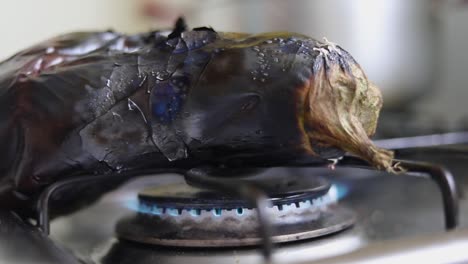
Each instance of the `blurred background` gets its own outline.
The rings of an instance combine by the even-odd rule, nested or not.
[[[0,11],[0,35],[3,40],[0,45],[0,59],[4,59],[18,51],[44,39],[64,32],[113,29],[120,32],[132,33],[170,27],[178,16],[184,15],[190,27],[210,26],[219,31],[242,31],[256,33],[266,31],[292,31],[306,34],[318,39],[324,37],[348,50],[363,67],[371,80],[381,87],[384,95],[384,109],[379,134],[383,136],[396,136],[451,131],[468,129],[468,67],[468,1],[460,0],[329,0],[323,1],[285,0],[200,0],[196,1],[180,0],[85,0],[78,1],[53,0],[18,0],[14,1],[2,1]]]

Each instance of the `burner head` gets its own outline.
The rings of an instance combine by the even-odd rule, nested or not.
[[[141,191],[138,195],[139,203],[140,207],[155,208],[156,205],[160,209],[164,208],[177,209],[194,210],[231,209],[245,208],[252,209],[251,205],[246,201],[238,197],[225,193],[217,192],[183,184],[175,184],[177,185],[161,186],[151,188]],[[309,179],[306,183],[298,181],[297,179],[288,179],[280,180],[273,177],[267,179],[260,175],[256,175],[258,176],[246,178],[246,181],[257,186],[267,194],[272,204],[276,206],[282,206],[288,204],[297,204],[298,208],[300,202],[309,201],[319,198],[328,193],[331,186],[330,183],[323,178],[315,178]]]
[[[262,241],[258,230],[259,224],[256,212],[247,202],[237,197],[217,192],[202,189],[181,183],[159,186],[144,190],[138,194],[138,206],[136,214],[120,220],[117,225],[117,233],[120,238],[144,243],[169,246],[188,247],[218,247],[259,245]],[[263,185],[270,185],[270,188],[263,186],[265,191],[269,196],[272,207],[266,209],[272,221],[274,229],[272,236],[273,241],[279,243],[318,237],[338,232],[352,226],[355,220],[354,213],[338,204],[338,192],[337,187],[328,183],[325,179],[315,177],[306,184],[292,184],[287,182],[283,185],[274,184],[270,181]]]

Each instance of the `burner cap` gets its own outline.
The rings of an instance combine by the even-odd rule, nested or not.
[[[257,245],[261,243],[261,237],[258,230],[259,223],[255,209],[248,206],[246,202],[239,198],[212,191],[199,189],[188,185],[179,183],[152,188],[143,191],[138,195],[139,203],[136,214],[119,221],[117,225],[117,234],[121,238],[144,243],[169,246],[188,247],[216,247]],[[288,194],[283,194],[270,192],[272,207],[265,209],[273,222],[274,230],[272,240],[278,243],[318,237],[340,231],[353,225],[355,220],[354,213],[347,209],[337,204],[338,198],[337,188],[322,178],[317,178],[314,183],[320,185],[313,188],[305,185],[304,190],[291,187]]]

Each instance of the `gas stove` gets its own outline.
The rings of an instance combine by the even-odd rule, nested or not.
[[[105,196],[92,206],[70,215],[56,218],[49,223],[47,203],[62,186],[52,187],[44,198],[42,214],[37,223],[24,223],[12,213],[2,212],[0,216],[3,237],[2,248],[8,261],[37,261],[60,263],[260,263],[267,261],[278,263],[326,263],[378,261],[387,262],[423,260],[436,263],[467,262],[468,254],[463,248],[468,248],[468,204],[464,196],[468,186],[466,167],[468,160],[468,133],[450,133],[446,134],[377,141],[379,145],[394,148],[400,165],[409,170],[396,175],[374,170],[358,159],[350,157],[321,166],[298,164],[280,167],[247,169],[207,168],[195,168],[183,175],[169,172],[138,177]],[[18,254],[18,248],[22,249],[29,254]],[[43,227],[36,229],[35,224]]]
[[[116,233],[118,237],[132,241],[155,245],[194,248],[216,248],[254,246],[261,246],[262,240],[261,228],[262,220],[253,206],[239,197],[193,187],[184,183],[161,185],[139,192],[137,206],[128,206],[137,213],[117,222]],[[286,173],[276,170],[269,170],[259,175],[249,178],[250,184],[255,180],[257,185],[267,185],[262,188],[269,197],[265,200],[264,213],[272,222],[274,229],[268,234],[273,243],[284,243],[316,238],[338,232],[347,228],[354,224],[355,218],[351,210],[338,205],[339,191],[336,185],[332,185],[323,178],[308,177],[303,180],[296,177],[289,177],[285,180],[281,177],[274,178],[270,176],[282,176]]]

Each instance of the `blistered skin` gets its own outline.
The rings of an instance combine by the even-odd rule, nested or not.
[[[324,119],[326,108],[339,106],[321,104],[316,115],[312,98],[321,96],[316,93],[320,82],[337,79],[343,73],[353,80],[355,61],[339,47],[339,56],[324,53],[330,49],[326,44],[302,35],[290,33],[272,33],[257,35],[217,32],[203,28],[167,38],[166,32],[154,32],[132,36],[126,36],[111,32],[79,33],[58,37],[21,52],[0,64],[0,146],[4,157],[0,162],[0,194],[13,190],[27,197],[34,197],[45,187],[58,180],[85,173],[102,174],[141,168],[187,167],[203,164],[242,164],[251,166],[282,163],[288,160],[322,161],[326,159],[340,157],[346,151],[353,152],[354,148],[346,148],[339,144],[354,130],[337,133],[330,126],[343,126],[343,122]],[[382,97],[366,84],[359,91],[362,104],[355,104],[356,113],[349,116],[336,115],[339,119],[346,120],[355,118],[360,125],[358,136],[367,138],[356,143],[360,148],[375,129]],[[374,162],[370,157],[381,150],[376,149],[367,153],[355,152],[378,166],[380,161]],[[362,100],[369,94],[375,99]],[[334,89],[335,85],[328,85],[327,89]]]

